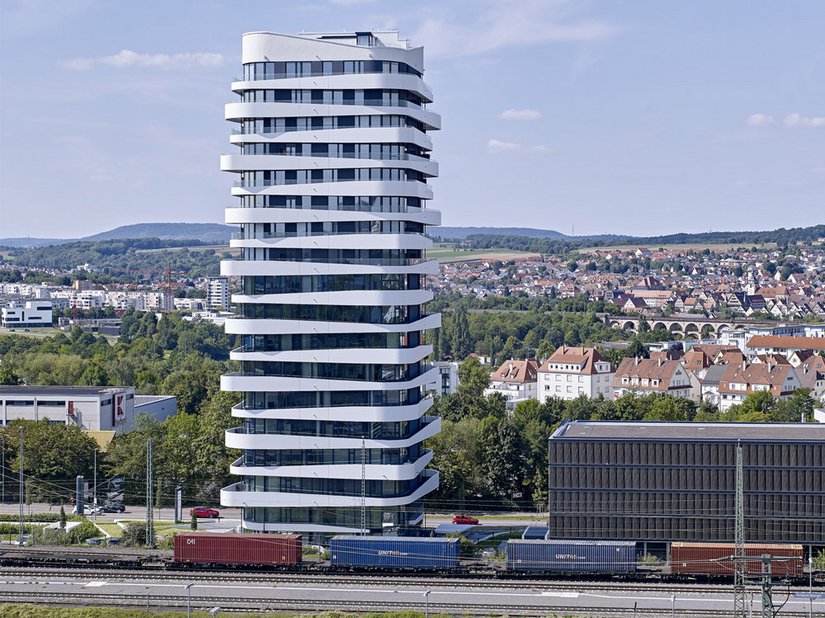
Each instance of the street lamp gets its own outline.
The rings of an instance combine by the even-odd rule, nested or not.
[[[191,588],[196,584],[190,583],[185,585],[185,588],[187,592],[187,618],[191,618]]]
[[[427,590],[424,592],[425,600],[425,618],[429,618],[429,595],[431,594],[431,590]]]

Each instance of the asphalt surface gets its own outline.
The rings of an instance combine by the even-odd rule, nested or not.
[[[480,525],[487,525],[499,527],[518,527],[547,525],[547,514],[527,513],[517,513],[500,516],[492,515],[488,516],[472,513],[480,519]],[[136,520],[145,518],[145,507],[137,505],[127,505],[124,513],[107,513],[97,515],[97,519],[103,521],[112,521],[116,519]],[[435,527],[441,524],[452,523],[453,513],[426,514],[425,523],[427,527]],[[59,506],[42,503],[36,503],[31,505],[24,505],[24,513],[59,512]],[[241,508],[227,508],[211,505],[204,505],[217,507],[221,515],[221,519],[234,520],[241,520]],[[171,521],[174,517],[174,509],[170,508],[154,509],[154,517],[156,521],[165,520]],[[17,514],[19,507],[17,503],[0,503],[0,513],[11,514]],[[184,512],[184,521],[189,522],[189,507],[185,507]],[[210,520],[200,519],[199,526]],[[69,515],[71,506],[67,505],[65,510]]]
[[[179,581],[131,581],[126,577],[90,576],[47,578],[33,574],[20,574],[6,580],[0,593],[0,601],[15,595],[25,595],[61,598],[63,602],[101,604],[100,598],[110,598],[109,604],[138,605],[156,608],[185,606],[188,593],[193,607],[326,609],[333,607],[343,610],[361,607],[379,607],[387,609],[424,610],[426,585],[391,583],[385,586],[375,582],[343,584],[326,584],[322,575],[308,581],[260,585],[209,583],[192,585],[189,590]],[[675,616],[690,616],[710,609],[728,616],[732,607],[731,593],[680,593],[673,602],[669,593],[629,589],[625,592],[588,592],[556,590],[508,590],[505,583],[491,582],[489,587],[468,589],[446,586],[431,589],[426,595],[430,610],[468,608],[469,611],[499,613],[503,610],[534,610],[538,613],[563,611],[581,615],[602,609],[614,613],[621,608],[629,615],[644,616],[647,610],[674,610]],[[795,612],[808,612],[808,599],[791,597],[782,610],[785,615]],[[814,616],[825,616],[825,599],[816,599],[813,606]],[[754,612],[760,611],[758,594],[754,601]]]

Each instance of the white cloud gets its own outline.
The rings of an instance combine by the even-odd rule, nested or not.
[[[745,121],[748,126],[757,127],[763,127],[773,125],[776,123],[775,119],[772,115],[768,115],[760,113],[756,113],[749,116]]]
[[[784,124],[788,127],[792,128],[805,127],[821,128],[825,127],[825,116],[811,117],[802,115],[798,113],[793,113],[784,118]]]
[[[603,40],[618,33],[618,27],[605,22],[586,20],[575,22],[563,21],[562,9],[566,9],[568,3],[562,0],[494,0],[478,11],[475,19],[468,19],[466,14],[448,20],[444,18],[432,18],[425,21],[411,39],[425,46],[428,57],[443,56],[457,57],[478,54],[506,47],[552,42],[589,42]]]
[[[75,58],[62,63],[65,68],[73,70],[88,70],[97,65],[103,65],[117,68],[136,67],[166,69],[180,69],[221,66],[224,59],[220,53],[190,52],[175,54],[142,54],[129,50],[123,50],[114,55],[89,58]]]
[[[540,119],[542,115],[538,110],[530,109],[507,109],[500,114],[500,118],[507,120],[522,120],[531,121]]]
[[[343,6],[352,6],[356,5],[370,3],[375,1],[373,0],[328,0],[332,4]]]
[[[534,146],[530,146],[519,143],[507,142],[495,139],[489,139],[487,145],[487,152],[492,154],[515,153],[519,153],[540,154],[552,152],[552,149],[542,145]]]

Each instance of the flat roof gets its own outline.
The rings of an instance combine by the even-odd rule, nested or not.
[[[25,396],[25,395],[36,396],[44,395],[57,396],[62,394],[69,395],[100,395],[128,389],[133,387],[110,387],[100,386],[96,387],[86,386],[66,386],[54,385],[50,386],[4,385],[0,385],[0,395],[4,395]]]
[[[167,400],[176,399],[176,396],[170,395],[135,395],[134,399],[134,403],[135,407],[149,404],[160,401]]]
[[[575,439],[686,440],[703,441],[714,440],[725,441],[746,440],[793,441],[808,441],[825,440],[825,423],[702,423],[680,422],[625,422],[603,421],[572,421],[562,425],[553,433],[550,439]]]

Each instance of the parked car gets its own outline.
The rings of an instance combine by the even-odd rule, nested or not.
[[[86,544],[91,545],[102,545],[106,541],[105,537],[96,537],[92,538],[86,539]]]
[[[458,514],[453,517],[452,522],[453,524],[468,525],[479,525],[479,520],[475,517],[470,516],[465,514]]]
[[[220,515],[218,510],[211,508],[203,506],[196,506],[190,510],[190,515],[193,515],[198,518],[218,518]]]

